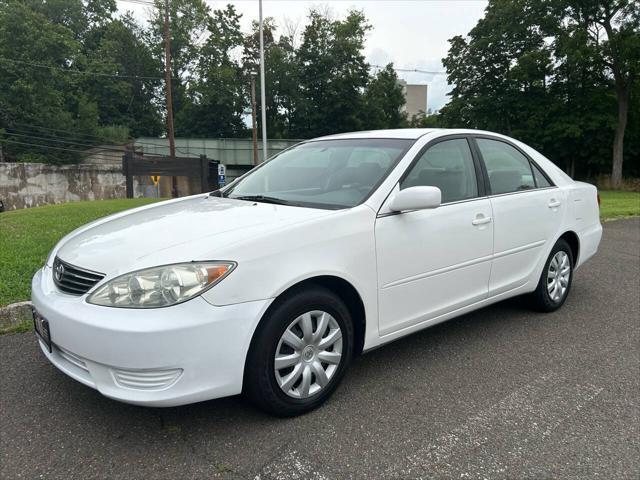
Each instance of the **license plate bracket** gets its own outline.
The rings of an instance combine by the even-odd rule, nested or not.
[[[52,346],[50,325],[48,321],[43,316],[39,314],[35,308],[32,309],[33,315],[34,329],[37,335],[40,339],[45,345],[50,353],[52,353]]]

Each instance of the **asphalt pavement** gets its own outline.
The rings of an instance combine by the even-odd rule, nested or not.
[[[517,300],[497,304],[403,339],[358,358],[334,396],[321,409],[296,419],[275,419],[256,411],[239,396],[177,408],[153,409],[117,403],[70,379],[48,363],[37,347],[33,332],[0,336],[0,478],[107,479],[257,478],[262,479],[422,478],[639,479],[640,471],[640,219],[607,222],[599,254],[576,273],[570,297],[560,311],[550,314],[531,313]]]

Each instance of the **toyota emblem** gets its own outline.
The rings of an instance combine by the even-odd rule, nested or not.
[[[57,281],[61,281],[63,276],[65,272],[65,268],[63,264],[62,263],[58,263],[55,268],[55,277]]]

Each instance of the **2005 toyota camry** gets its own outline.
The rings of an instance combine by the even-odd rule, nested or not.
[[[82,227],[62,239],[32,281],[34,319],[42,352],[63,372],[111,398],[140,405],[173,406],[245,392],[259,407],[277,415],[295,415],[317,407],[335,391],[353,356],[442,321],[510,297],[526,294],[533,307],[546,312],[560,308],[568,296],[575,270],[595,253],[602,234],[596,188],[573,180],[542,155],[518,141],[493,133],[468,130],[421,130],[407,129],[335,135],[308,141],[286,150],[221,190],[151,205],[107,217]]]

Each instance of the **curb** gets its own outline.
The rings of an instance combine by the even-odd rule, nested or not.
[[[26,322],[30,322],[32,318],[31,301],[24,301],[22,302],[14,303],[6,306],[0,307],[0,333],[9,330]]]

